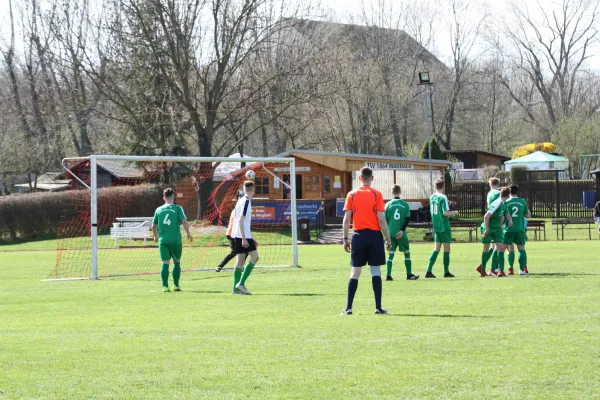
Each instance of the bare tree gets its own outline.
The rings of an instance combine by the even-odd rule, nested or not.
[[[539,128],[539,140],[550,140],[558,125],[560,119],[579,114],[589,117],[600,108],[597,96],[593,96],[594,101],[587,101],[591,94],[597,91],[589,77],[590,72],[586,70],[587,62],[594,54],[591,50],[598,39],[598,23],[600,15],[600,2],[596,0],[563,0],[559,8],[549,8],[538,2],[532,5],[524,0],[511,4],[511,16],[503,25],[503,34],[507,41],[506,46],[498,39],[496,44],[511,66],[502,76],[502,82],[509,90],[510,94],[524,112],[526,120]]]

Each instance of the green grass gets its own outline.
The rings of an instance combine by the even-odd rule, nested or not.
[[[452,269],[459,279],[402,281],[403,267],[396,261],[395,282],[384,282],[384,304],[393,315],[374,316],[368,269],[361,280],[352,317],[341,317],[348,276],[348,257],[339,246],[303,246],[300,253],[303,269],[257,270],[247,282],[255,296],[231,296],[231,273],[184,273],[181,293],[161,293],[157,275],[92,281],[42,282],[54,265],[55,252],[0,252],[0,399],[366,399],[434,398],[445,399],[600,399],[600,347],[597,342],[600,335],[600,274],[597,261],[597,242],[529,243],[530,268],[534,276],[478,279],[473,269],[480,255],[479,245],[460,244],[453,246]],[[411,253],[417,274],[423,272],[431,245],[414,244]],[[441,258],[435,271],[441,271]]]

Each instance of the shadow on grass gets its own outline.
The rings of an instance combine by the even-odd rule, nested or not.
[[[442,314],[395,314],[391,313],[390,316],[399,317],[423,317],[428,318],[426,317],[437,318],[480,318],[484,319],[497,318],[493,316],[464,315]]]
[[[324,296],[328,296],[328,294],[318,293],[266,293],[260,295],[265,296],[281,296],[300,297],[307,297]]]
[[[595,276],[599,274],[589,273],[532,273],[526,277],[531,278],[541,277],[560,278],[569,277],[580,276]]]

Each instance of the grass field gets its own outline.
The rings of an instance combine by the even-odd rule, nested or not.
[[[162,293],[157,275],[93,281],[41,282],[55,265],[54,251],[40,251],[41,244],[22,244],[0,255],[0,399],[389,399],[600,399],[600,300],[597,241],[529,243],[530,277],[477,278],[474,269],[480,254],[479,244],[457,244],[453,246],[452,269],[459,279],[402,281],[403,267],[397,260],[394,282],[384,282],[384,304],[392,315],[375,316],[368,270],[361,278],[353,316],[341,317],[348,277],[348,258],[339,246],[304,246],[300,248],[301,269],[257,270],[247,283],[254,296],[231,296],[231,271],[184,273],[181,293]],[[423,273],[431,245],[415,244],[411,250],[416,273]],[[442,269],[440,258],[435,271]]]

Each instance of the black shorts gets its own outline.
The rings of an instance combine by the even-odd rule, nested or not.
[[[380,231],[368,230],[355,231],[352,236],[351,261],[351,267],[362,267],[368,264],[371,266],[378,266],[385,265],[386,262],[385,247],[383,236]]]
[[[240,238],[236,238],[234,239],[235,243],[235,250],[236,254],[247,254],[253,251],[257,251],[255,243],[253,239],[247,239],[249,246],[247,247],[243,247],[242,244],[242,239]]]
[[[236,251],[235,246],[235,240],[231,236],[227,236],[227,238],[229,242],[231,251],[234,252]]]

